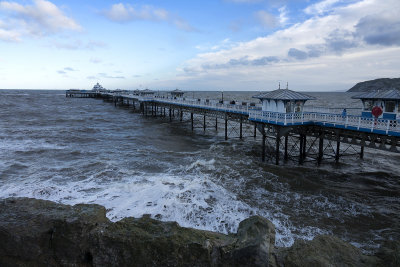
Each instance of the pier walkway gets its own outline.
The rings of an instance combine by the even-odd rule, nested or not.
[[[239,125],[239,138],[243,138],[242,124],[254,125],[254,138],[258,132],[262,133],[262,160],[272,160],[278,165],[281,158],[285,160],[295,160],[301,163],[314,160],[320,164],[323,159],[334,158],[337,163],[342,156],[357,155],[362,159],[364,152],[364,147],[400,153],[400,120],[364,117],[360,115],[344,115],[320,108],[316,111],[307,111],[306,106],[303,112],[295,113],[265,112],[261,110],[261,106],[242,102],[221,101],[208,99],[193,99],[181,97],[163,97],[151,95],[139,95],[108,92],[100,92],[94,93],[90,91],[72,92],[67,90],[66,97],[87,97],[98,98],[118,104],[131,105],[145,114],[166,116],[166,109],[171,120],[175,115],[175,111],[179,115],[181,122],[184,113],[190,114],[192,129],[194,129],[194,114],[203,116],[204,131],[207,125],[206,118],[215,118],[215,129],[218,129],[218,117],[225,121],[225,139],[228,139],[228,121],[236,121]]]

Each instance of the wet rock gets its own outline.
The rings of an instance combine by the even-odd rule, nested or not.
[[[99,205],[76,205],[72,207],[58,204],[48,201],[25,198],[19,198],[15,199],[10,199],[0,200],[0,266],[44,266],[42,265],[53,266],[75,264],[84,266],[90,263],[85,255],[87,250],[89,249],[86,235],[101,223],[110,223],[106,216],[105,208]]]
[[[238,235],[228,235],[180,227],[176,222],[162,222],[152,219],[148,215],[141,218],[126,218],[114,223],[106,219],[106,211],[104,207],[97,205],[81,205],[69,206],[48,201],[25,198],[0,199],[0,256],[0,266],[234,266],[246,262],[253,266],[266,266],[263,261],[268,258],[268,254],[275,236],[268,237],[269,234],[274,234],[273,225],[265,219],[260,217],[250,218],[241,224]]]
[[[360,249],[357,248],[352,245],[347,243],[336,237],[332,236],[321,235],[316,237],[312,241],[296,240],[293,246],[282,252],[283,259],[278,260],[285,266],[328,266],[332,267],[337,266],[375,266],[380,262],[376,257],[363,255]]]
[[[296,241],[291,248],[275,248],[275,228],[271,222],[259,216],[253,216],[241,222],[237,233],[227,235],[181,227],[175,222],[163,222],[153,219],[148,215],[138,218],[129,217],[114,223],[107,219],[105,207],[97,205],[80,205],[70,206],[47,201],[25,198],[0,199],[0,266],[146,266],[399,266],[400,242],[391,241],[386,243],[375,256],[364,256],[359,249],[333,236],[320,236],[311,241]]]
[[[276,266],[274,255],[275,233],[275,226],[268,220],[259,216],[253,216],[241,222],[239,225],[236,237],[237,239],[233,246],[224,248],[225,250],[225,260],[233,265],[242,266]]]
[[[379,250],[376,255],[377,257],[381,259],[381,261],[380,266],[395,267],[396,265],[396,267],[400,266],[400,241],[386,241]]]

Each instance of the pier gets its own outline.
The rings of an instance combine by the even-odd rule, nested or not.
[[[352,114],[347,114],[345,109],[341,114],[328,109],[308,110],[303,103],[313,97],[286,89],[280,89],[254,97],[261,99],[262,107],[250,103],[204,99],[194,99],[183,96],[184,92],[177,90],[173,91],[167,96],[156,95],[154,91],[149,90],[135,91],[131,93],[124,91],[90,90],[66,90],[66,97],[84,97],[102,99],[115,105],[129,107],[145,116],[159,117],[182,122],[189,122],[192,131],[199,127],[204,131],[211,128],[215,134],[220,130],[222,125],[225,140],[232,138],[244,139],[249,137],[261,139],[260,149],[262,161],[268,161],[278,165],[282,162],[293,161],[299,164],[312,161],[319,165],[325,161],[339,162],[342,157],[350,156],[364,158],[364,148],[400,153],[400,121],[391,113],[387,113],[374,118],[370,113],[375,111],[364,111],[358,115]],[[368,101],[378,101],[386,110],[390,103],[381,98],[368,96]],[[399,112],[400,95],[398,100],[393,111]]]

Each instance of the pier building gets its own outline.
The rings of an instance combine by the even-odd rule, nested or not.
[[[314,100],[315,98],[311,96],[290,90],[287,88],[282,90],[279,85],[279,89],[273,91],[262,93],[252,97],[257,98],[262,102],[262,111],[270,112],[287,113],[298,113],[303,112],[304,103],[308,100]]]
[[[382,90],[367,92],[351,97],[357,99],[361,99],[363,106],[362,117],[373,117],[372,110],[375,106],[382,110],[379,118],[390,119],[394,120],[399,117],[400,109],[400,90],[394,89],[390,90]]]
[[[176,120],[189,123],[193,132],[197,128],[201,128],[204,132],[211,129],[213,134],[217,134],[222,124],[225,140],[232,137],[243,139],[248,137],[261,138],[261,161],[270,161],[276,164],[280,164],[281,160],[298,162],[300,164],[313,161],[320,163],[331,159],[338,163],[340,158],[347,156],[356,156],[363,158],[364,148],[389,151],[400,154],[400,120],[396,117],[387,117],[387,115],[376,118],[366,116],[362,113],[356,115],[320,109],[316,111],[305,111],[304,102],[315,99],[308,95],[287,89],[279,89],[274,91],[263,93],[254,97],[260,99],[261,104],[240,103],[235,101],[223,101],[177,97],[164,98],[154,95],[154,91],[144,89],[139,95],[110,92],[99,92],[95,94],[80,93],[86,97],[99,98],[121,106],[131,107],[145,116],[167,118],[171,121]],[[360,98],[365,104],[364,109],[365,113],[366,101],[372,99],[381,100],[386,113],[391,114],[397,114],[399,110],[399,99],[394,96],[386,99],[376,92],[375,98]],[[79,97],[79,93],[75,91],[67,91],[65,96]],[[393,99],[397,101],[393,110],[390,106]],[[374,101],[374,105],[379,103]]]

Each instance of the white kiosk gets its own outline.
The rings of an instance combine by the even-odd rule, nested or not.
[[[274,112],[283,113],[300,113],[303,111],[304,103],[308,100],[315,100],[315,97],[309,96],[309,95],[293,91],[288,89],[288,85],[286,89],[280,89],[280,84],[278,89],[273,91],[262,93],[252,97],[257,98],[262,102],[262,111]]]

